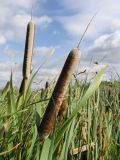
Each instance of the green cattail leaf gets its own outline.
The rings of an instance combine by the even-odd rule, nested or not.
[[[70,143],[74,133],[75,122],[75,118],[72,123],[73,124],[71,124],[66,137],[64,144],[62,148],[61,154],[59,160],[64,160],[62,159],[67,160],[68,151]]]
[[[40,160],[48,160],[49,151],[51,143],[51,140],[49,138],[45,140],[42,148]]]
[[[33,135],[31,142],[31,145],[28,151],[27,150],[28,154],[28,157],[25,159],[28,160],[31,158],[33,151],[34,146],[36,141],[37,135],[37,129],[35,125]]]
[[[36,110],[36,123],[37,129],[40,125],[41,119],[39,114]]]

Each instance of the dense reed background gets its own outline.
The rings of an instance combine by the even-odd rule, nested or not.
[[[41,91],[34,91],[27,90],[27,92],[24,100],[20,106],[16,108],[17,99],[19,95],[18,90],[15,89],[12,84],[12,75],[10,82],[4,90],[0,95],[0,156],[0,160],[13,159],[34,159],[39,160],[56,159],[64,160],[67,159],[81,159],[86,158],[90,160],[96,159],[115,160],[120,160],[120,83],[116,82],[102,82],[98,89],[98,85],[94,90],[92,86],[86,83],[82,84],[76,79],[74,85],[71,81],[66,96],[67,104],[63,120],[59,123],[57,116],[56,118],[53,131],[49,137],[49,138],[44,141],[40,141],[37,131],[37,127],[35,127],[40,125],[40,117],[42,117],[47,104],[52,93],[53,87],[49,90],[45,88],[43,93],[41,95]],[[82,147],[83,146],[86,148],[76,149],[79,151],[75,151],[76,148]],[[98,83],[98,79],[95,79],[94,83]],[[87,91],[88,95],[89,96],[85,96]],[[88,94],[88,86],[90,90]],[[97,90],[93,92],[96,88]],[[74,111],[76,113],[73,115]]]

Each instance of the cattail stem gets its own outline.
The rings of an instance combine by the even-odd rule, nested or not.
[[[32,60],[33,49],[34,41],[35,23],[34,25],[33,21],[31,21],[28,23],[26,37],[25,49],[24,54],[23,69],[23,78],[19,92],[21,96],[22,95],[26,92],[26,89],[28,85],[30,77],[31,72]]]
[[[84,32],[83,33],[81,38],[77,46],[77,48],[79,48],[82,41],[87,31],[93,20],[98,13],[98,10],[92,17],[86,27]]]
[[[69,83],[76,68],[78,64],[80,57],[80,51],[77,47],[70,52],[66,61],[63,68],[56,85],[46,110],[41,123],[38,129],[38,134],[39,132],[40,139],[44,139],[48,137],[52,130],[54,125],[55,115],[56,117],[59,111],[61,105],[65,96]],[[56,116],[55,114],[56,112]]]

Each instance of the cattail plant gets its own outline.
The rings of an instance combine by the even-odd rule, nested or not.
[[[23,66],[23,70],[22,75],[23,73],[23,78],[19,92],[21,96],[22,95],[26,92],[26,90],[30,77],[31,71],[32,61],[33,47],[34,43],[34,39],[35,25],[33,21],[31,20],[28,24],[27,28],[26,39],[25,48],[24,55]]]
[[[45,112],[41,123],[38,129],[38,132],[41,140],[46,139],[48,137],[52,130],[53,129],[55,117],[57,116],[60,109],[60,107],[65,97],[66,92],[70,81],[75,70],[78,64],[80,57],[80,50],[78,48],[74,48],[69,54],[63,68],[58,80],[55,87],[52,95]]]

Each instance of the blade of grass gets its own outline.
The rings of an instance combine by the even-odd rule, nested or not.
[[[37,135],[37,129],[35,125],[33,135],[31,142],[33,143],[31,143],[31,147],[30,147],[28,151],[27,149],[28,155],[29,156],[25,159],[28,160],[31,158],[33,151],[34,146],[36,141]]]
[[[43,145],[41,153],[40,160],[48,160],[49,151],[51,143],[51,140],[49,138],[45,140]]]

